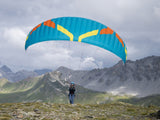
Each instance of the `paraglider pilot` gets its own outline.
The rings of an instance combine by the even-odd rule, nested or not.
[[[74,102],[75,93],[76,89],[75,91],[75,86],[74,82],[72,82],[70,83],[69,92],[69,96],[68,94],[70,103],[71,104],[75,103]]]

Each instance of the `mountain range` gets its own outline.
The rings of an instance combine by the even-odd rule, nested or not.
[[[39,75],[45,74],[45,73],[53,71],[50,69],[43,69],[31,71],[23,70],[17,72],[13,72],[8,66],[4,65],[1,67],[0,68],[0,78],[5,78],[9,80],[11,82],[15,82],[20,81],[27,78],[31,77],[35,77]]]
[[[60,78],[62,74],[59,72],[55,71],[55,72],[46,73],[46,74],[32,78],[30,78],[17,82],[10,82],[6,79],[0,79],[0,103],[25,102],[38,102],[36,101],[43,102],[62,103],[68,103],[68,91],[70,83],[68,81],[62,80]],[[105,93],[102,93],[84,88],[82,86],[76,85],[76,97],[75,101],[78,103],[91,103],[96,101],[100,98],[102,98],[104,97],[99,95],[105,95]]]
[[[56,102],[60,102],[64,103],[68,102],[67,95],[68,88],[71,81],[75,82],[78,89],[77,92],[78,92],[77,101],[79,100],[83,101],[79,103],[84,103],[91,102],[91,100],[96,101],[99,99],[99,101],[103,101],[113,100],[113,96],[110,97],[109,94],[116,95],[124,96],[128,99],[128,95],[139,97],[145,97],[146,102],[153,96],[159,100],[159,96],[156,96],[156,94],[160,94],[160,56],[151,56],[139,60],[133,61],[127,60],[125,64],[121,61],[112,67],[108,68],[88,70],[74,70],[64,67],[60,67],[56,70],[47,72],[47,69],[43,70],[36,70],[32,72],[23,70],[18,72],[14,73],[6,66],[2,66],[0,69],[1,76],[0,83],[0,102],[22,102],[33,101]],[[127,102],[134,103],[134,101],[141,101],[141,99],[133,98],[132,101],[125,101]],[[17,74],[21,72],[22,77],[19,77]],[[12,77],[15,75],[17,77]],[[151,96],[147,98],[146,96]]]
[[[88,71],[77,70],[73,70],[63,67],[58,68],[57,71],[61,72],[62,74],[62,78],[60,79],[64,79],[68,81],[73,81],[82,86],[90,89],[104,92],[108,92],[114,94],[126,94],[143,97],[146,96],[154,94],[160,94],[160,57],[158,56],[151,56],[135,61],[127,60],[125,64],[121,61],[112,67],[108,68],[100,69],[95,69]]]

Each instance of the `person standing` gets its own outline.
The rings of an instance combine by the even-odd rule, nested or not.
[[[75,91],[76,91],[74,82],[72,82],[70,83],[69,92],[69,98],[70,104],[74,104]]]

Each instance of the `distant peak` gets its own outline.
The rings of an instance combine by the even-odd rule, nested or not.
[[[33,71],[35,72],[39,75],[42,75],[46,73],[52,72],[54,70],[48,69],[38,69]]]
[[[56,71],[68,70],[72,71],[72,70],[66,67],[62,66],[60,66]]]
[[[0,87],[1,87],[7,83],[8,82],[10,82],[5,78],[1,78],[0,81]]]
[[[10,68],[8,66],[4,65],[0,68],[0,69],[5,72],[12,72]]]

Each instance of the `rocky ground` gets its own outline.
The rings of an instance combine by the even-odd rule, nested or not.
[[[140,106],[136,106],[124,103],[119,102],[121,103],[100,104],[73,104],[74,105],[66,104],[61,104],[43,103],[37,102],[35,103],[10,103],[0,104],[0,120],[93,120],[143,120],[156,120],[158,119],[157,112],[160,108],[155,106],[150,106],[146,107]]]

